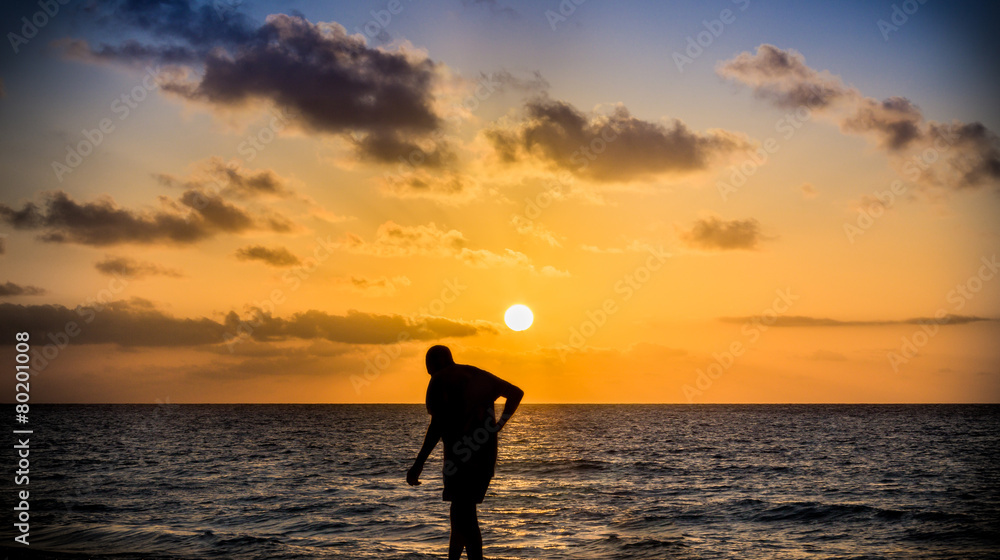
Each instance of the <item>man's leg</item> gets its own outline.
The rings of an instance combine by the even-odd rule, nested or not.
[[[459,560],[461,556],[466,543],[464,532],[462,525],[462,518],[461,503],[453,501],[451,504],[450,513],[451,530],[448,560]]]
[[[457,502],[453,501],[451,507],[451,538],[449,546],[449,560],[459,560],[463,549],[467,550],[468,560],[482,560],[482,540],[476,512],[476,504],[472,502]]]
[[[482,543],[482,539],[476,511],[476,504],[472,501],[468,506],[468,512],[467,516],[468,524],[466,535],[466,548],[468,560],[483,560]]]

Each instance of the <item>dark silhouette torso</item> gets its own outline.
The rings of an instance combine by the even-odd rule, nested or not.
[[[451,501],[468,501],[481,502],[494,474],[497,454],[497,443],[494,402],[499,398],[503,382],[493,374],[472,366],[455,364],[434,372],[428,386],[426,404],[434,424],[440,429],[444,446],[444,470],[445,487],[443,499]]]

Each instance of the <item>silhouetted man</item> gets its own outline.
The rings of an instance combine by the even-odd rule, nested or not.
[[[425,462],[439,440],[444,442],[444,483],[443,500],[450,501],[451,536],[449,546],[449,560],[458,560],[465,548],[469,560],[482,560],[482,541],[475,505],[482,502],[494,473],[497,454],[497,433],[515,412],[524,394],[522,390],[488,372],[472,366],[455,364],[449,348],[438,345],[430,348],[426,355],[426,366],[431,378],[427,388],[426,404],[431,420],[423,444],[413,465],[407,474],[407,481],[411,486],[420,484],[419,477]],[[499,422],[495,418],[494,401],[501,396],[507,399]]]

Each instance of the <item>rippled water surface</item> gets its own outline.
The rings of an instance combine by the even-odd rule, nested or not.
[[[499,471],[480,513],[488,559],[918,558],[1000,558],[1000,406],[764,406],[524,405],[501,436]],[[421,442],[428,417],[420,405],[51,405],[32,407],[30,550],[54,557],[133,558],[265,558],[426,559],[446,557],[448,505],[440,500],[440,446],[427,464],[421,487],[409,488],[403,478]],[[13,501],[12,477],[4,477],[5,504]],[[4,543],[12,543],[10,524],[5,522]],[[8,548],[4,552],[15,559],[25,552]]]

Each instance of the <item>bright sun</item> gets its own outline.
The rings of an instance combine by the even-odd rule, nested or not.
[[[533,313],[527,306],[520,304],[516,304],[507,309],[504,316],[504,321],[508,327],[515,331],[522,331],[530,327],[533,322]]]

